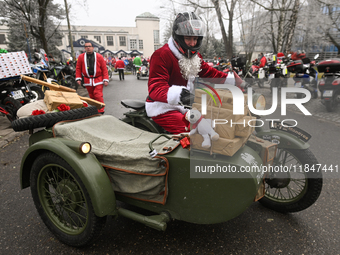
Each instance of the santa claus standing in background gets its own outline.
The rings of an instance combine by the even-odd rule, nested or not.
[[[91,42],[85,42],[85,53],[81,54],[78,59],[76,69],[76,80],[80,86],[81,84],[82,77],[84,77],[84,85],[87,89],[90,98],[91,98],[104,103],[103,94],[103,85],[108,87],[109,79],[108,72],[104,58],[99,53],[95,53],[93,46]],[[98,110],[99,113],[104,114],[104,107]]]
[[[146,109],[148,116],[152,118],[155,122],[169,132],[175,134],[188,132],[189,122],[183,117],[187,110],[180,103],[187,106],[193,98],[194,87],[193,83],[196,77],[209,78],[222,78],[219,83],[226,83],[239,86],[242,81],[235,73],[223,73],[214,68],[209,66],[198,52],[202,45],[203,37],[205,33],[205,26],[202,20],[194,13],[183,12],[185,13],[179,13],[174,21],[172,32],[172,36],[164,46],[154,52],[150,60],[150,70],[148,86],[149,95],[146,104]]]

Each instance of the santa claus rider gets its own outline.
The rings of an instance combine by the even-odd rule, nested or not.
[[[180,104],[188,105],[193,98],[191,93],[194,93],[194,81],[196,77],[209,78],[218,78],[216,83],[226,83],[239,86],[242,81],[235,73],[227,73],[221,72],[210,66],[206,63],[198,52],[202,45],[203,37],[205,34],[205,26],[202,20],[194,13],[183,12],[178,14],[174,21],[172,31],[172,35],[167,44],[155,51],[151,57],[148,87],[149,94],[146,104],[146,109],[148,116],[152,118],[155,122],[169,132],[175,134],[188,132],[189,122],[183,117],[187,110]]]

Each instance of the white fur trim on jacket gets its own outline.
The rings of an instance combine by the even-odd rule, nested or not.
[[[234,71],[230,72],[228,72],[228,75],[226,79],[225,80],[224,84],[230,84],[235,86],[236,82],[235,76],[234,75]]]
[[[170,105],[178,105],[178,104],[180,101],[180,95],[181,93],[183,88],[186,88],[183,86],[174,85],[170,87],[167,94],[167,100]]]
[[[179,58],[179,60],[183,58],[183,56],[178,50],[175,45],[175,43],[173,37],[171,36],[168,41],[168,45],[170,49],[176,57],[178,60]]]
[[[167,103],[155,101],[156,102],[146,102],[145,105],[146,110],[148,117],[155,117],[161,114],[163,114],[170,111],[178,111],[184,114],[189,110],[187,109],[180,105],[171,105]]]

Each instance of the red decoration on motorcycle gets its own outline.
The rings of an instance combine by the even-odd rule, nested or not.
[[[189,146],[190,146],[190,139],[189,141],[188,137],[186,137],[182,139],[181,138],[180,142],[183,148],[185,148]]]

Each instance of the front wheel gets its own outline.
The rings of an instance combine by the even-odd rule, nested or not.
[[[301,211],[311,206],[318,198],[321,192],[323,180],[321,172],[312,171],[317,166],[318,162],[312,152],[308,149],[304,150],[284,149],[278,149],[277,154],[274,160],[273,169],[280,169],[277,172],[269,173],[265,180],[265,195],[259,202],[266,207],[282,213],[288,213]]]
[[[34,87],[30,87],[31,92],[32,96],[31,97],[30,102],[34,102],[41,99],[44,99],[44,92],[43,92],[41,87],[32,86]]]
[[[69,87],[75,90],[79,89],[78,88],[78,84],[73,76],[70,76],[66,78],[65,81],[65,86]]]
[[[42,220],[49,230],[62,242],[68,245],[75,246],[84,246],[94,241],[102,229],[106,221],[106,217],[100,217],[96,216],[93,207],[88,191],[78,175],[70,165],[57,155],[51,152],[42,154],[36,158],[32,166],[30,177],[31,187],[31,191],[35,206]]]
[[[7,115],[6,116],[10,122],[12,122],[17,119],[17,113],[18,109],[22,106],[20,102],[17,100],[11,97],[6,97],[3,101],[4,106],[5,104],[5,109],[10,113]]]

